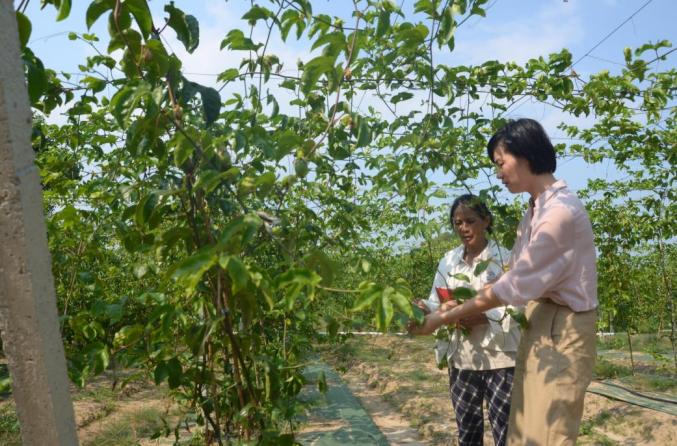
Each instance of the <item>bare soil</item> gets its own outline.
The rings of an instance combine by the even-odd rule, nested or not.
[[[388,408],[401,418],[394,424],[400,426],[402,418],[419,431],[424,443],[432,445],[448,445],[457,443],[457,431],[453,411],[448,394],[448,375],[446,370],[439,370],[434,364],[431,339],[379,336],[366,338],[352,339],[344,346],[329,350],[322,356],[339,370],[353,392],[365,402],[379,398],[382,403],[377,408],[377,417],[366,402],[364,406],[370,412],[381,429],[388,429],[390,423],[387,416]],[[586,397],[584,414],[578,444],[585,445],[664,445],[677,444],[677,417],[588,393]],[[493,444],[489,426],[485,423],[485,445]]]
[[[446,370],[439,370],[434,364],[431,339],[427,338],[414,338],[378,336],[354,338],[339,346],[325,349],[322,357],[339,371],[349,388],[361,401],[364,407],[392,445],[423,446],[451,445],[457,443],[457,431],[453,411],[448,395],[448,376]],[[110,436],[110,429],[117,425],[125,425],[132,430],[132,438],[119,443],[109,438],[106,444],[134,444],[162,446],[173,444],[173,437],[151,440],[148,431],[149,419],[143,420],[142,414],[152,413],[174,420],[178,419],[176,407],[167,396],[165,390],[142,380],[132,381],[123,388],[111,389],[111,376],[101,376],[84,388],[73,392],[79,440],[83,446],[101,444],[101,439]],[[586,397],[584,414],[578,445],[677,445],[677,417],[588,393]],[[311,428],[332,431],[341,426],[339,420]],[[493,444],[489,427],[485,423],[485,445]],[[11,400],[3,400],[0,405],[11,404]]]

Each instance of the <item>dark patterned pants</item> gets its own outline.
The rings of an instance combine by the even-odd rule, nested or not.
[[[514,368],[508,368],[480,371],[450,368],[449,374],[450,380],[450,393],[452,402],[456,415],[456,419],[459,431],[459,446],[466,446],[483,445],[483,400],[486,400],[489,412],[488,417],[491,425],[495,446],[505,446],[509,418],[511,393],[513,380]]]

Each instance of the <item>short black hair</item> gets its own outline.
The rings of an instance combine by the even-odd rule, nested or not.
[[[490,220],[487,228],[487,232],[491,233],[492,229],[493,217],[490,211],[484,202],[478,197],[472,194],[465,194],[456,198],[452,204],[449,216],[452,228],[454,227],[453,220],[453,216],[455,211],[459,205],[464,205],[478,214],[481,218]]]
[[[516,157],[526,159],[533,174],[554,173],[556,169],[556,154],[553,146],[548,136],[540,123],[532,119],[524,118],[521,119],[508,121],[506,125],[495,133],[488,142],[487,149],[488,156],[493,161],[494,152],[499,145],[503,145],[506,151]]]

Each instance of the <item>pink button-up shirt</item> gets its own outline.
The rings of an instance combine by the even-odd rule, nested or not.
[[[564,181],[557,181],[537,197],[530,205],[518,228],[517,237],[509,263],[510,270],[499,278],[492,288],[494,293],[502,303],[510,305],[522,305],[531,300],[543,297],[549,298],[556,303],[567,306],[577,313],[598,307],[597,291],[596,255],[591,224],[584,206],[575,194],[570,191]]]

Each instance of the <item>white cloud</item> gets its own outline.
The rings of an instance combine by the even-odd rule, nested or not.
[[[206,6],[206,17],[200,17],[200,45],[192,54],[188,53],[171,30],[165,36],[171,48],[183,62],[183,71],[188,79],[213,87],[217,86],[216,75],[229,68],[238,68],[243,59],[248,58],[248,52],[221,50],[220,46],[227,33],[234,29],[242,29],[246,36],[250,30],[246,21],[241,20],[242,10],[234,8],[230,3],[220,2],[208,2]],[[298,59],[309,59],[309,53],[281,40],[278,32],[274,29],[265,53],[278,56],[283,65],[283,72],[292,72],[295,76]],[[267,29],[261,26],[257,26],[251,39],[255,42],[265,43],[267,36]]]
[[[576,5],[571,3],[554,4],[550,3],[545,4],[534,14],[527,15],[516,13],[519,17],[514,20],[497,22],[489,17],[481,21],[467,33],[461,28],[457,36],[457,45],[454,54],[456,59],[464,63],[475,64],[490,60],[525,62],[529,59],[554,52],[573,45],[582,41],[584,37],[584,29],[582,19],[578,14]]]

